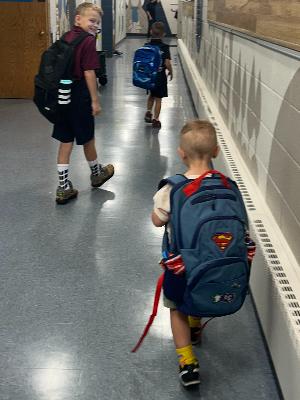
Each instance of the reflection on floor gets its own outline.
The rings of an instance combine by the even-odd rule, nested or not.
[[[159,258],[162,229],[152,227],[149,217],[156,185],[163,176],[184,171],[176,155],[178,133],[185,120],[196,117],[177,58],[176,47],[171,48],[176,71],[169,87],[169,98],[164,100],[161,117],[162,128],[158,134],[143,122],[147,94],[131,85],[131,63],[133,51],[143,43],[143,39],[131,39],[123,42],[119,49],[125,54],[108,60],[109,83],[102,90],[103,113],[97,120],[97,145],[103,163],[112,162],[116,169],[115,177],[100,189],[92,191],[89,185],[89,171],[80,147],[75,147],[70,172],[72,181],[80,191],[78,199],[64,206],[56,206],[54,199],[57,182],[55,165],[57,145],[51,138],[51,127],[38,114],[30,101],[18,100],[0,100],[0,186],[1,221],[0,228],[1,263],[0,400],[121,400],[174,400],[188,398],[198,398],[210,400],[278,399],[276,386],[250,300],[239,314],[212,322],[205,332],[203,344],[197,351],[201,364],[202,385],[199,392],[185,392],[177,381],[177,361],[172,342],[167,311],[161,308],[154,325],[140,350],[135,354],[130,353],[144,326],[150,312],[156,280],[161,271],[157,263]]]

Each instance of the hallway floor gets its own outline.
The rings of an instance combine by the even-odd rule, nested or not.
[[[172,47],[174,79],[169,86],[169,98],[164,100],[161,114],[162,128],[159,133],[144,123],[146,92],[131,85],[131,64],[133,51],[143,43],[143,39],[126,39],[119,48],[125,54],[107,60],[109,84],[101,89],[102,114],[96,121],[96,138],[101,162],[115,164],[115,176],[100,189],[90,189],[89,170],[80,147],[74,147],[69,177],[79,192],[78,199],[64,206],[57,206],[54,200],[57,183],[56,162],[57,143],[51,137],[51,126],[39,115],[31,101],[21,100],[0,100],[0,205],[1,209],[0,240],[1,255],[0,310],[0,400],[171,400],[188,399],[223,400],[275,400],[279,398],[275,381],[250,299],[238,314],[211,322],[205,331],[202,345],[196,351],[199,357],[202,383],[196,391],[186,391],[180,385],[177,375],[177,361],[170,332],[168,311],[160,307],[158,315],[143,345],[135,355],[130,352],[143,330],[151,311],[156,282],[161,271],[158,265],[163,229],[153,227],[150,220],[153,194],[161,177],[185,171],[176,154],[179,130],[186,120],[195,118],[195,113],[177,56],[176,46]]]

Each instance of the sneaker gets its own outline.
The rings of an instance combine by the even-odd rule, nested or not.
[[[78,193],[78,190],[74,189],[72,184],[71,181],[68,181],[69,185],[69,187],[68,189],[64,189],[61,187],[59,185],[56,191],[56,203],[59,204],[65,204],[70,200],[77,197]]]
[[[202,336],[201,338],[202,331],[201,327],[192,327],[194,328],[190,328],[191,334],[191,342],[193,345],[200,344],[201,344]]]
[[[144,118],[145,122],[150,123],[152,123],[152,113],[149,111],[147,111]]]
[[[189,364],[182,366],[184,367],[179,366],[179,378],[183,386],[186,387],[194,385],[199,385],[200,383],[199,369],[199,365],[200,364],[197,363],[193,364]]]
[[[152,122],[152,127],[155,128],[160,129],[161,127],[161,122],[159,120],[153,119]]]
[[[92,187],[99,187],[102,185],[114,175],[114,166],[111,164],[109,164],[101,168],[100,173],[99,175],[91,175],[90,180],[91,178],[91,183]]]

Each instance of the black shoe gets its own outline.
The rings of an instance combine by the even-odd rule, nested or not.
[[[149,111],[148,110],[145,114],[144,120],[146,121],[144,122],[151,123],[152,123],[152,113]]]
[[[153,119],[152,120],[152,127],[158,129],[162,128],[161,127],[161,122],[159,120]]]
[[[182,366],[184,367],[179,366],[179,378],[183,386],[186,387],[194,385],[199,385],[200,383],[199,369],[199,365],[200,364],[197,363],[193,364],[189,364]]]
[[[201,340],[202,340],[201,336],[202,332],[201,327],[192,327],[194,328],[190,328],[191,334],[191,342],[193,345],[200,344],[201,344]]]

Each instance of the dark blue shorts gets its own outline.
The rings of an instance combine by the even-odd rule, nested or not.
[[[63,143],[73,142],[75,140],[78,145],[83,145],[94,138],[94,131],[95,127],[94,118],[92,114],[91,101],[90,95],[84,79],[83,79],[73,84],[71,94],[71,103],[65,106],[61,105],[62,118],[60,122],[54,125],[52,137]]]
[[[157,74],[156,85],[156,87],[152,90],[150,92],[152,97],[160,98],[167,97],[168,97],[167,78],[165,71],[165,69]]]

